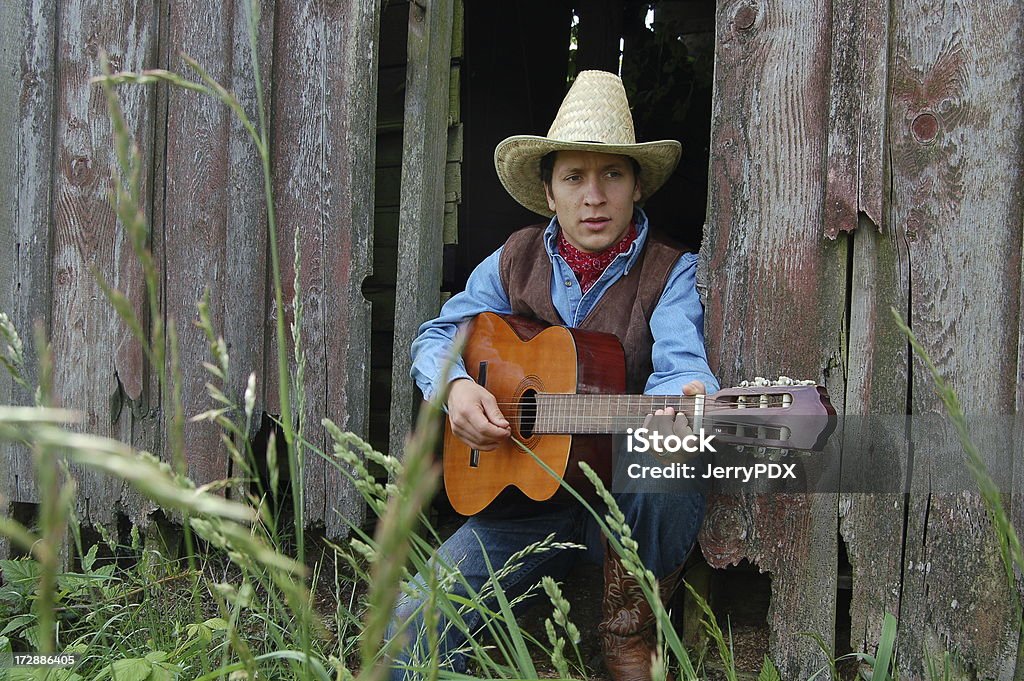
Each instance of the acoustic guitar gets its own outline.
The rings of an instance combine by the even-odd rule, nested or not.
[[[683,396],[625,395],[625,358],[622,346],[615,335],[544,324],[528,318],[484,313],[471,320],[463,358],[469,375],[494,395],[511,427],[512,437],[524,443],[536,456],[578,490],[591,488],[576,463],[586,461],[608,484],[611,476],[612,435],[640,427],[646,415],[669,406],[686,414],[692,430],[715,434],[714,443],[819,451],[835,427],[835,411],[823,386],[791,385],[728,388],[709,396]],[[443,461],[444,486],[453,508],[462,515],[474,515],[488,506],[509,486],[536,502],[553,498],[561,484],[509,438],[492,451],[475,450],[455,436],[446,418]]]

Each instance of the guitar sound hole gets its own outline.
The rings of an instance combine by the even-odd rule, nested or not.
[[[520,433],[524,439],[528,439],[532,437],[536,426],[537,414],[537,391],[533,389],[527,389],[520,398],[519,411],[519,429]]]

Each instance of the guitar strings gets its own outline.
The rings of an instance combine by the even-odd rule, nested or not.
[[[521,411],[526,410],[562,413],[558,411],[580,410],[580,405],[540,405],[527,401],[517,402],[505,401],[496,403],[500,407],[517,408]],[[737,403],[705,403],[704,414],[744,409],[754,410],[763,408],[759,402]],[[694,406],[695,402],[666,403],[662,405],[656,404],[627,404],[611,403],[607,406],[618,408],[635,408],[646,413],[651,413],[643,410],[648,408],[659,409],[671,406],[675,408],[686,406]],[[785,403],[780,400],[774,400],[765,405],[770,408],[784,407]],[[592,403],[588,404],[584,402],[582,406],[588,409],[595,410],[605,405]],[[574,398],[577,395],[566,395]]]

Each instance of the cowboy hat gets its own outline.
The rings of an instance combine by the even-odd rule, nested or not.
[[[642,195],[640,201],[645,200],[665,183],[678,163],[681,151],[680,142],[668,140],[640,143],[636,142],[633,122],[624,87],[620,78],[609,72],[589,70],[580,72],[566,95],[546,136],[522,135],[508,137],[497,145],[494,158],[498,177],[509,194],[518,202],[532,211],[550,217],[553,213],[549,208],[540,174],[540,160],[550,152],[567,150],[590,151],[629,156],[639,163]]]

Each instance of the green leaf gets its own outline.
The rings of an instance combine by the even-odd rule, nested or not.
[[[109,667],[115,680],[119,681],[146,681],[149,677],[152,670],[152,666],[150,662],[143,658],[131,658],[115,661]]]
[[[204,624],[191,623],[186,628],[186,633],[187,639],[195,639],[204,644],[209,644],[212,640],[212,630]]]
[[[204,625],[210,629],[216,631],[224,631],[228,630],[229,626],[228,622],[218,616],[205,621]]]
[[[35,590],[35,585],[41,571],[38,561],[29,559],[22,559],[18,560],[0,560],[0,573],[3,577],[4,583],[21,596],[27,596]]]
[[[173,681],[178,677],[179,673],[176,669],[174,673],[163,665],[154,665],[151,670],[151,674],[149,677],[149,681]]]
[[[96,582],[89,576],[75,573],[58,574],[56,579],[58,588],[63,591],[62,598],[74,597],[87,590],[89,586]]]
[[[32,614],[25,614],[13,618],[0,632],[0,637],[10,633],[16,632],[32,624],[37,620],[36,615]]]
[[[93,576],[106,577],[113,577],[115,566],[114,564],[108,564],[97,569],[93,571]]]
[[[763,665],[758,677],[758,681],[781,681],[780,675],[772,660],[765,654]]]
[[[92,567],[96,560],[98,549],[98,544],[94,544],[89,550],[86,555],[82,557],[82,566],[86,572],[91,571]]]
[[[166,651],[159,650],[155,651],[151,651],[145,655],[145,659],[152,663],[161,662],[165,661],[169,656],[169,655]]]
[[[40,648],[39,641],[39,625],[37,624],[26,627],[22,633],[22,637],[27,641],[31,648],[37,650]]]

